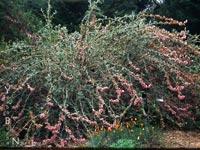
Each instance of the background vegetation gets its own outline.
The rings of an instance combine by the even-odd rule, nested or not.
[[[160,14],[165,16],[170,17],[177,19],[181,21],[188,20],[187,29],[193,34],[199,34],[200,19],[199,19],[198,15],[200,11],[199,2],[194,0],[184,0],[176,1],[164,0],[164,3],[159,3],[155,0],[106,0],[103,4],[99,5],[104,15],[111,17],[118,16],[122,16],[125,14],[130,14],[133,10],[133,12],[138,13],[143,10],[147,8],[152,13]],[[41,12],[41,7],[44,11],[47,7],[47,0],[9,0],[11,1],[4,0],[0,1],[0,27],[1,31],[0,35],[1,39],[6,41],[25,38],[24,34],[32,33],[38,30],[43,26],[41,21],[45,22],[43,16]],[[51,2],[52,10],[56,10],[56,14],[53,19],[52,24],[56,25],[60,24],[67,27],[70,33],[71,32],[79,30],[79,25],[81,21],[84,16],[89,4],[86,0],[56,0]]]

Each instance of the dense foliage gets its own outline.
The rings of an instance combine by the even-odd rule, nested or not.
[[[26,0],[8,0],[10,1],[5,0],[1,0],[0,5],[0,30],[1,30],[0,34],[0,38],[1,42],[4,41],[8,42],[10,40],[23,39],[34,32],[38,31],[42,26],[42,22],[39,20],[38,16],[34,15],[26,6]]]
[[[167,126],[174,126],[182,128],[188,126],[195,128],[199,127],[199,101],[200,97],[199,92],[200,86],[199,72],[200,68],[199,63],[199,47],[195,44],[197,39],[190,35],[184,29],[186,21],[181,22],[176,20],[158,15],[149,15],[144,13],[125,15],[117,17],[106,17],[97,6],[100,2],[100,0],[94,2],[90,2],[90,6],[80,26],[80,32],[76,31],[70,33],[67,28],[59,25],[53,26],[52,21],[53,17],[50,10],[50,4],[46,12],[46,25],[36,33],[30,34],[28,40],[14,42],[11,46],[7,46],[1,53],[3,60],[0,71],[0,122],[3,126],[8,128],[12,137],[16,136],[25,141],[33,140],[39,145],[55,144],[57,146],[65,146],[72,142],[84,142],[88,132],[97,126],[102,126],[108,130],[114,128],[119,122],[123,124],[132,117],[137,118],[147,117],[149,124],[156,124],[163,128]],[[174,30],[170,32],[159,27],[165,24],[179,26],[182,30],[178,32]],[[147,108],[145,108],[147,115],[144,112],[142,95],[144,91],[147,95]],[[5,117],[11,117],[11,124],[7,125],[3,123]],[[117,141],[113,146],[120,144],[121,141]]]

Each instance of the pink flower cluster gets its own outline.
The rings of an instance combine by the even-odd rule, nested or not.
[[[105,118],[100,118],[100,120],[102,123],[104,125],[108,127],[112,127],[114,125],[112,124],[111,124],[104,119]]]
[[[152,83],[151,83],[148,85],[146,84],[142,78],[138,75],[137,76],[136,74],[135,79],[139,81],[140,85],[145,89],[150,88],[152,87]]]
[[[104,101],[102,97],[98,91],[97,90],[97,94],[99,101],[99,106],[98,111],[97,111],[93,109],[92,110],[94,114],[98,117],[101,117],[99,116],[103,113],[104,109],[103,111],[104,105]]]
[[[133,64],[130,60],[129,62],[129,64],[136,72],[140,72],[142,70],[138,67],[137,67],[134,65]]]
[[[117,74],[115,74],[114,77],[115,77],[119,80],[121,84],[131,97],[132,97],[136,94],[134,93],[133,92],[133,91],[131,87],[132,87],[132,84],[131,83],[127,83],[127,80],[122,77],[121,75]],[[118,91],[115,93],[119,92],[117,93],[123,93],[124,91],[125,90],[121,91],[120,92],[117,88]]]
[[[168,57],[169,60],[174,61],[178,63],[183,65],[187,65],[189,63],[188,60],[189,62],[189,57],[184,53],[184,49],[182,49],[178,47],[177,48],[176,50],[172,50],[168,47],[166,46],[165,45],[161,40],[161,44],[162,42],[163,44],[161,48],[157,47],[157,48],[161,53],[163,55],[167,57]]]
[[[190,104],[185,104],[181,107],[173,106],[175,105],[170,106],[166,101],[164,101],[164,105],[167,109],[167,110],[171,112],[172,116],[173,115],[178,119],[185,118],[186,117],[190,117],[191,119],[192,115],[191,117],[192,112],[188,110],[192,107]]]
[[[97,122],[95,121],[93,121],[89,119],[88,118],[86,115],[80,115],[77,113],[73,113],[69,112],[66,108],[61,108],[63,107],[59,105],[59,107],[61,110],[66,116],[67,117],[73,120],[77,121],[81,121],[86,122],[91,125],[97,125]]]
[[[109,101],[112,103],[119,103],[120,100],[118,98],[116,99],[110,99]]]
[[[185,40],[187,38],[186,34],[184,30],[181,31],[176,35],[179,36],[181,40]]]
[[[185,99],[185,97],[182,93],[181,91],[186,87],[182,85],[183,86],[179,86],[179,85],[175,87],[172,86],[169,78],[169,76],[166,72],[165,76],[166,78],[167,88],[174,92],[177,92],[178,94],[178,99],[181,100]]]
[[[14,121],[20,118],[22,115],[24,111],[24,108],[22,109],[21,110],[18,114],[17,116],[13,116],[11,117]]]
[[[134,105],[137,106],[140,104],[141,104],[142,100],[141,98],[136,98],[134,101]]]
[[[97,85],[97,89],[101,91],[102,92],[103,92],[109,89],[109,87],[102,87]]]
[[[53,107],[54,105],[55,104],[49,101],[51,100],[49,95],[47,95],[46,98],[46,102],[48,106]]]
[[[48,102],[47,105],[51,107],[55,106],[54,105],[52,102]]]
[[[61,112],[59,119],[59,121],[64,121],[65,119],[65,115],[62,113]]]
[[[121,90],[118,86],[115,90],[117,94],[118,96],[119,94],[119,98],[123,92],[124,94],[124,90]]]
[[[187,65],[188,63],[188,61],[186,60],[181,60],[181,59],[177,57],[175,58],[169,58],[169,59],[174,61],[178,63],[183,65]]]
[[[12,106],[12,109],[15,110],[19,108],[20,106],[20,104],[22,100],[19,100],[16,105]]]
[[[47,125],[45,128],[52,132],[54,136],[55,135],[59,134],[59,132],[61,124],[59,121],[58,123],[53,126]]]
[[[181,118],[177,115],[176,111],[173,110],[169,104],[168,105],[166,101],[162,101],[164,102],[164,106],[166,107],[169,112],[171,112],[171,114],[175,116],[178,120],[179,119]]]
[[[28,84],[30,83],[26,83],[27,88],[31,91],[31,92],[35,90],[36,89],[32,87]]]

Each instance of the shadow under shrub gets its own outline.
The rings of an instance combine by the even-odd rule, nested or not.
[[[113,127],[116,121],[121,121],[132,116],[144,115],[141,108],[141,91],[147,92],[148,106],[147,110],[149,122],[159,124],[163,127],[167,125],[175,125],[182,127],[186,118],[195,123],[196,110],[199,105],[199,67],[198,63],[199,53],[199,48],[191,42],[187,43],[187,32],[183,31],[173,33],[157,27],[155,25],[162,22],[155,21],[148,24],[144,18],[149,17],[160,20],[165,24],[175,24],[183,27],[186,23],[156,15],[146,15],[142,13],[138,15],[126,15],[122,17],[110,18],[101,15],[95,3],[98,2],[93,2],[82,23],[80,32],[68,33],[68,30],[64,27],[59,26],[53,27],[50,20],[51,16],[47,14],[47,25],[42,28],[34,37],[30,43],[26,41],[15,42],[12,46],[8,47],[3,55],[6,59],[0,70],[0,111],[3,117],[6,117],[5,108],[6,105],[11,105],[9,112],[9,116],[11,119],[10,130],[11,136],[17,136],[25,129],[27,134],[23,140],[33,140],[39,145],[45,145],[53,143],[57,146],[65,146],[72,142],[78,143],[85,142],[86,133],[87,129],[91,129],[96,125],[102,125],[108,127]],[[163,103],[156,102],[156,98],[161,98]],[[198,67],[192,70],[190,68],[194,64]]]

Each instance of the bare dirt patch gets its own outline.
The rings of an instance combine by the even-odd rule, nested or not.
[[[162,143],[162,147],[171,148],[200,148],[200,131],[165,131],[160,138],[160,142]]]

